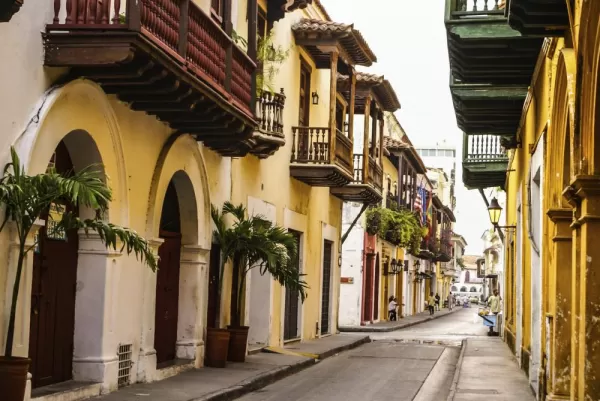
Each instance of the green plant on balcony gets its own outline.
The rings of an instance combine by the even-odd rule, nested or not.
[[[256,85],[258,93],[263,89],[276,93],[274,82],[281,66],[289,56],[291,47],[285,48],[282,46],[274,44],[274,34],[272,29],[265,37],[259,37],[257,45],[257,60]],[[246,39],[241,36],[234,30],[232,36],[234,43],[245,50],[249,47]]]
[[[424,233],[418,219],[414,213],[408,210],[403,209],[395,210],[378,207],[369,209],[366,214],[366,230],[368,234],[378,236],[385,239],[394,245],[409,249],[409,251],[418,253]]]
[[[466,268],[466,266],[464,262],[464,258],[462,257],[460,257],[456,259],[456,262],[458,266],[462,268]]]

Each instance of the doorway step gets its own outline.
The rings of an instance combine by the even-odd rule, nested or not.
[[[101,383],[80,382],[71,380],[68,381],[54,384],[33,389],[31,393],[31,401],[77,401],[99,396],[101,391]]]

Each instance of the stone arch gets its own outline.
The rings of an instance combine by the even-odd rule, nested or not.
[[[65,142],[73,159],[75,169],[94,163],[101,163],[107,182],[113,193],[113,199],[109,208],[109,218],[112,223],[127,226],[129,221],[128,204],[128,177],[125,164],[121,134],[114,111],[106,95],[98,85],[88,80],[78,79],[61,86],[54,87],[45,93],[27,128],[14,144],[21,158],[22,163],[29,174],[36,174],[44,172],[54,150],[62,140],[69,136]],[[84,132],[88,135],[69,135],[72,132]],[[87,156],[92,156],[91,161]]]
[[[580,127],[576,127],[578,133],[581,133],[581,140],[582,154],[580,160],[581,165],[576,169],[575,174],[589,174],[596,175],[600,174],[600,126],[600,101],[598,101],[600,80],[600,3],[596,1],[582,2],[581,17],[579,35],[579,56],[580,92],[580,118],[572,121],[581,121]]]
[[[203,159],[196,141],[189,135],[174,135],[167,140],[158,158],[151,184],[147,214],[146,235],[157,249],[163,241],[159,237],[162,210],[169,184],[173,182],[177,195],[180,218],[181,243],[176,352],[176,358],[198,367],[202,366],[204,353],[204,333],[206,325],[206,314],[208,298],[208,283],[207,258],[211,243],[210,200],[207,175]],[[142,323],[143,327],[137,375],[137,381],[151,381],[158,380],[171,376],[180,368],[176,365],[163,369],[157,369],[156,351],[154,345],[156,286],[157,275],[146,269],[144,280],[144,299]]]
[[[196,141],[190,135],[172,136],[164,146],[159,156],[152,180],[147,215],[146,234],[147,238],[158,238],[162,206],[169,182],[173,179],[179,194],[181,190],[180,203],[180,208],[182,216],[182,238],[184,245],[197,245],[209,250],[211,241],[210,218],[210,199],[207,174],[203,159]]]
[[[568,186],[572,179],[580,170],[581,166],[576,165],[577,161],[582,159],[581,141],[576,132],[576,102],[577,63],[574,49],[567,48],[561,50],[558,57],[550,122],[546,148],[554,150],[547,156],[549,161],[546,165],[545,177],[548,177],[545,194],[549,208],[569,207],[562,195],[563,189]],[[556,181],[561,184],[555,185]]]
[[[128,208],[127,173],[125,167],[121,136],[115,113],[106,95],[99,86],[90,81],[79,79],[49,89],[41,98],[24,130],[14,143],[24,168],[31,175],[43,173],[59,144],[63,142],[71,158],[75,171],[94,164],[99,166],[108,185],[112,188],[113,197],[107,218],[111,223],[127,226],[129,221]],[[112,320],[108,324],[104,318],[112,309],[112,275],[119,264],[118,259],[119,253],[107,250],[97,234],[92,233],[86,234],[82,232],[79,236],[76,279],[75,320],[73,343],[73,380],[99,382],[105,390],[116,388],[116,361],[112,356],[114,352]],[[24,287],[21,292],[23,309],[31,309],[33,258],[28,258],[24,275]],[[30,335],[30,321],[28,312],[20,323],[21,338],[28,339]],[[80,209],[79,216],[90,217],[90,210]]]

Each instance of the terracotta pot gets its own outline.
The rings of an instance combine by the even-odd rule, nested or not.
[[[236,327],[228,326],[228,329],[230,333],[229,349],[228,354],[228,361],[235,362],[244,362],[246,357],[248,335],[249,327],[245,326]]]
[[[228,359],[228,354],[230,339],[230,332],[226,329],[207,328],[207,336],[205,352],[205,366],[219,368],[224,368]]]
[[[15,357],[10,357],[0,356],[0,387],[3,401],[23,401],[26,387],[27,375],[31,360],[27,358]]]

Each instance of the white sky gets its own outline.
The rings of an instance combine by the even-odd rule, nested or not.
[[[402,107],[396,114],[414,145],[418,147],[432,145],[445,139],[450,144],[457,147],[457,166],[456,189],[457,202],[455,231],[463,235],[469,244],[467,254],[480,254],[482,250],[481,234],[490,227],[488,214],[483,201],[478,191],[469,191],[462,185],[462,132],[458,129],[449,89],[449,66],[444,18],[445,0],[370,0],[366,1],[348,0],[320,0],[335,22],[352,23],[363,35],[378,58],[378,62],[366,71],[382,74],[391,82],[400,100]]]

